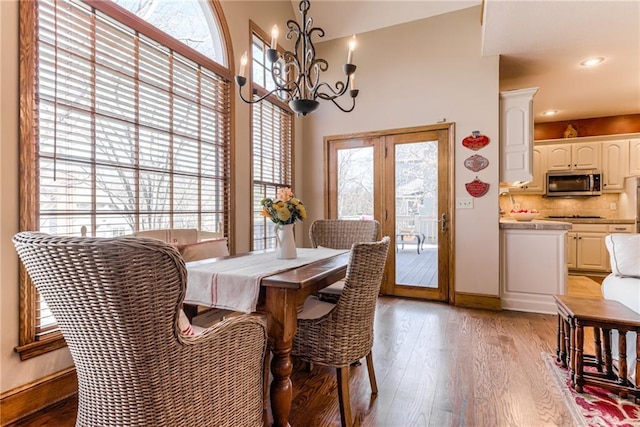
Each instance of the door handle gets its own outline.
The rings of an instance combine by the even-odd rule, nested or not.
[[[443,213],[440,220],[439,221],[441,224],[441,231],[443,234],[446,233],[447,229],[447,221],[446,214]]]

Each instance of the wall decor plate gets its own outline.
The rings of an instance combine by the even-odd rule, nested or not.
[[[480,155],[476,154],[471,156],[464,161],[464,166],[468,169],[472,171],[477,172],[486,168],[489,164],[489,160],[484,157]]]
[[[481,197],[486,194],[488,190],[490,185],[487,183],[483,182],[476,177],[472,182],[465,184],[466,189],[469,194],[474,197]]]
[[[479,131],[473,131],[471,135],[464,138],[462,142],[463,146],[475,151],[480,149],[489,144],[490,140],[487,136],[481,135]]]

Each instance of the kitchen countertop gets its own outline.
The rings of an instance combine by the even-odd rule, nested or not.
[[[574,224],[635,224],[635,219],[620,219],[598,218],[553,218],[548,221],[557,221],[568,222]]]
[[[500,229],[509,229],[532,230],[568,230],[572,228],[572,223],[567,221],[545,220],[539,220],[535,219],[527,222],[521,221],[517,221],[511,218],[500,218]]]

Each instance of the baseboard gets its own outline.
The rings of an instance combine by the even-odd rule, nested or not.
[[[536,313],[545,314],[557,314],[557,307],[551,296],[527,295],[520,295],[518,296],[503,296],[502,301],[502,307],[504,310]]]
[[[455,292],[455,306],[459,307],[483,309],[499,311],[502,309],[500,297],[494,296]]]
[[[71,367],[4,393],[0,397],[0,425],[3,426],[16,421],[47,407],[63,400],[73,395],[78,392],[76,371],[74,367]]]

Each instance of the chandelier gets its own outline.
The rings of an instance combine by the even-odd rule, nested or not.
[[[296,21],[288,20],[286,38],[291,40],[295,38],[294,51],[285,51],[281,58],[277,50],[278,26],[273,27],[270,48],[266,51],[266,56],[271,65],[270,69],[275,88],[263,96],[255,99],[246,99],[242,93],[242,87],[246,84],[247,80],[245,73],[247,62],[247,53],[245,52],[241,59],[240,73],[235,78],[240,96],[243,101],[251,104],[259,102],[275,93],[282,101],[287,102],[291,109],[296,113],[304,116],[316,110],[319,105],[318,99],[332,101],[342,112],[351,112],[355,106],[355,99],[359,92],[355,87],[354,74],[356,70],[356,65],[352,64],[353,52],[355,48],[355,36],[350,39],[347,63],[343,65],[346,81],[337,81],[333,87],[325,82],[320,82],[320,75],[328,69],[329,65],[327,61],[316,57],[315,48],[311,39],[314,32],[320,37],[324,37],[324,29],[317,27],[313,27],[313,18],[307,18],[307,13],[310,7],[310,0],[302,0],[299,4],[299,11],[302,17],[302,28]],[[351,107],[343,108],[336,100],[348,92],[352,100]]]

